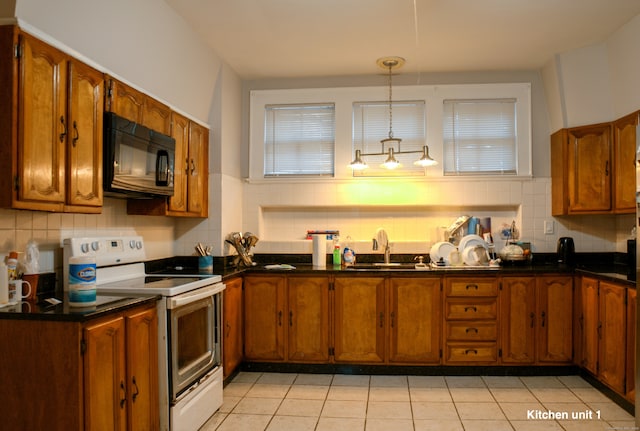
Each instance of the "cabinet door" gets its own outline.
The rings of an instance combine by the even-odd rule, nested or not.
[[[28,35],[21,35],[22,57],[20,61],[19,100],[24,102],[19,105],[19,117],[18,122],[20,126],[18,150],[18,201],[26,201],[60,204],[60,210],[65,198],[65,170],[66,144],[69,127],[66,109],[67,55]]]
[[[157,312],[155,307],[129,313],[126,317],[127,351],[127,382],[128,420],[129,430],[147,430],[158,429],[159,422],[158,355],[158,331]]]
[[[522,364],[535,362],[536,306],[536,282],[534,277],[503,277],[501,284],[500,298],[502,362],[508,364]]]
[[[285,307],[285,277],[277,276],[250,276],[245,279],[244,311],[245,345],[245,359],[250,360],[260,360],[281,361],[285,359]]]
[[[223,293],[223,346],[222,350],[223,354],[223,363],[224,377],[231,375],[242,361],[243,353],[243,343],[242,334],[243,330],[242,311],[242,278],[238,277],[231,280],[225,280],[226,287]]]
[[[334,358],[336,362],[355,362],[380,363],[384,361],[385,341],[385,285],[383,277],[336,277],[335,281],[334,304]]]
[[[536,278],[538,321],[538,332],[537,361],[543,363],[571,363],[573,358],[573,336],[572,332],[573,306],[573,276],[553,276],[549,275]]]
[[[189,166],[189,125],[190,121],[185,117],[173,112],[172,129],[172,136],[175,140],[174,177],[174,193],[169,200],[169,210],[179,212],[187,212],[187,199]]]
[[[79,62],[73,61],[69,63],[70,82],[69,105],[69,135],[67,141],[67,155],[68,159],[67,170],[67,201],[68,205],[102,207],[103,195],[102,173],[104,82],[103,74]]]
[[[597,374],[598,350],[598,280],[586,277],[582,277],[581,281],[580,308],[581,315],[579,319],[581,338],[580,342],[581,350],[579,360],[580,365],[595,375]]]
[[[327,277],[292,277],[288,277],[288,314],[287,318],[288,328],[288,360],[299,362],[327,362],[329,357],[329,281]]]
[[[107,100],[107,110],[137,123],[142,124],[145,99],[146,96],[142,93],[112,78],[109,78],[109,92]]]
[[[626,293],[624,287],[614,284],[601,281],[599,295],[599,315],[598,332],[599,338],[598,361],[598,373],[601,380],[619,393],[624,393],[626,359],[625,355],[626,345]]]
[[[84,355],[84,387],[85,429],[110,431],[127,429],[127,401],[129,395],[125,371],[125,322],[123,316],[85,327],[83,335],[86,349]]]
[[[208,211],[208,130],[194,122],[190,122],[189,145],[188,188],[188,212],[206,218]]]
[[[145,94],[144,99],[142,119],[142,124],[148,128],[166,135],[171,135],[171,112],[170,108]]]
[[[603,124],[569,129],[568,134],[569,143],[568,150],[568,175],[569,213],[592,212],[607,212],[612,209],[611,202],[612,169],[611,158],[612,151],[611,136],[611,125]]]
[[[390,328],[389,341],[389,361],[395,363],[440,363],[440,342],[442,330],[442,324],[440,278],[391,278],[390,283],[390,303],[389,324]]]
[[[627,315],[626,368],[626,398],[633,402],[635,399],[636,351],[636,312],[637,306],[636,302],[637,298],[637,291],[633,288],[627,288]]]
[[[638,117],[639,113],[637,112],[613,122],[614,138],[614,159],[615,173],[613,191],[614,189],[614,208],[616,213],[635,213],[635,198],[636,184],[635,180],[636,164],[636,128],[638,124]]]

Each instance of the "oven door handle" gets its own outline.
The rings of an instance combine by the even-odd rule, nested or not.
[[[198,289],[192,292],[187,293],[168,298],[167,303],[167,309],[173,309],[198,301],[205,298],[213,296],[218,291],[220,291],[220,283],[215,284]]]

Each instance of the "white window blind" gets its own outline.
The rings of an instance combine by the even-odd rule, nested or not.
[[[335,118],[335,104],[287,104],[285,105],[265,105],[264,155],[264,176],[334,176]]]
[[[353,107],[353,155],[358,148],[363,153],[379,153],[388,151],[389,143],[383,148],[380,141],[389,137],[389,102],[354,102]],[[401,151],[421,151],[426,142],[425,132],[426,128],[425,101],[397,101],[392,103],[392,118],[393,138],[401,138],[400,148],[393,146],[394,152]],[[395,158],[401,163],[401,168],[391,170],[379,167],[387,159],[386,155],[362,157],[369,167],[361,171],[353,170],[353,176],[407,176],[424,175],[425,171],[423,167],[416,166],[412,163],[420,158],[420,154],[394,154]]]
[[[444,100],[443,112],[444,175],[517,175],[516,99],[481,99],[479,100]]]

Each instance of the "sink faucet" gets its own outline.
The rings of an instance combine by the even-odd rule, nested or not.
[[[387,234],[385,230],[379,227],[376,232],[376,236],[372,240],[373,242],[372,247],[374,251],[377,251],[380,245],[384,247],[384,263],[389,265],[390,261],[390,249],[389,242]]]

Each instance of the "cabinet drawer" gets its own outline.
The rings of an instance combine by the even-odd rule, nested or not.
[[[469,322],[466,321],[462,322],[447,322],[446,327],[446,340],[463,341],[473,341],[477,340],[482,341],[493,341],[497,340],[497,323],[484,321],[477,322],[471,321]]]
[[[461,298],[450,298],[446,300],[445,307],[445,315],[446,319],[470,320],[487,319],[496,319],[497,315],[497,299],[493,298],[484,300],[476,299],[472,300]]]
[[[497,362],[497,343],[447,343],[445,349],[445,363],[460,363],[483,362]]]
[[[449,296],[497,296],[498,291],[498,287],[495,279],[448,279],[446,283],[446,295]]]

